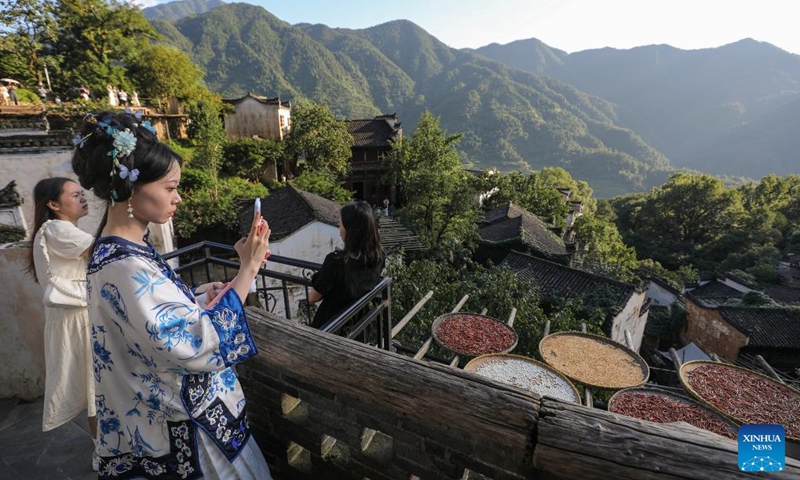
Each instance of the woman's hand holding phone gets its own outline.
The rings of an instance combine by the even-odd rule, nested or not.
[[[256,199],[254,206],[254,213],[250,231],[248,236],[241,239],[233,246],[239,255],[241,264],[241,270],[231,283],[232,287],[239,295],[242,300],[244,300],[256,275],[269,254],[269,238],[271,231],[267,222],[261,217],[260,204],[260,199]]]

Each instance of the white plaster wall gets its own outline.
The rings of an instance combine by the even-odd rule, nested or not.
[[[316,221],[309,224],[282,240],[270,243],[270,250],[272,254],[319,263],[323,262],[326,255],[335,249],[343,247],[338,228],[321,222]],[[305,290],[301,285],[288,284],[291,289],[290,300],[291,318],[297,318],[298,301],[305,298]],[[289,273],[299,276],[303,276],[303,269],[268,262],[268,269]],[[274,311],[277,315],[286,316],[282,292],[278,291],[273,293],[279,298]],[[270,281],[267,286],[276,286],[281,283],[277,281]]]
[[[0,333],[4,346],[0,351],[0,390],[0,398],[17,398],[32,400],[44,395],[44,377],[45,371],[43,338],[45,321],[41,287],[25,272],[30,248],[18,246],[0,248],[0,283],[6,287],[0,298]]]
[[[671,305],[677,300],[677,296],[672,292],[666,289],[657,283],[650,280],[647,292],[647,298],[649,298],[654,305]]]
[[[33,226],[34,213],[33,188],[39,180],[51,177],[61,176],[78,180],[71,168],[71,159],[72,151],[64,149],[39,153],[24,153],[0,154],[0,183],[4,186],[13,179],[17,184],[17,190],[23,199],[22,210],[28,230],[26,237],[31,238],[30,230]],[[83,230],[94,235],[102,217],[104,207],[102,202],[96,201],[92,193],[87,191],[87,198],[90,203],[89,214],[79,221],[79,227]]]
[[[280,141],[282,137],[279,121],[279,105],[266,105],[253,98],[248,98],[235,105],[235,113],[226,114],[224,123],[227,138],[252,138],[255,134],[261,138],[276,141]]]
[[[644,330],[649,312],[640,315],[641,308],[646,300],[647,296],[646,292],[635,292],[630,298],[624,308],[614,319],[612,325],[612,339],[620,343],[625,344],[624,330],[628,330],[631,335],[633,343],[633,349],[638,352],[641,346]]]

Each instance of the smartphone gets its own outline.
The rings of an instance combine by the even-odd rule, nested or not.
[[[254,202],[254,219],[256,215],[262,216],[261,215],[261,202],[260,198],[256,198]],[[263,219],[259,219],[259,222],[256,228],[257,233],[261,232],[264,224]]]

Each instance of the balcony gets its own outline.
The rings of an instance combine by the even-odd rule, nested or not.
[[[737,470],[737,443],[685,425],[660,425],[615,415],[602,410],[559,402],[480,377],[416,353],[415,358],[391,351],[391,279],[384,279],[369,293],[318,331],[302,324],[311,312],[306,301],[310,275],[320,265],[274,256],[259,275],[257,291],[246,311],[260,354],[237,367],[246,393],[251,427],[276,479],[463,479],[518,480],[536,478],[561,479],[614,477],[635,479],[688,478],[750,479],[751,475]],[[38,431],[39,418],[20,419],[20,415],[40,416],[35,403],[18,403],[0,417],[0,478],[33,479],[93,478],[89,469],[91,443],[80,418],[48,434]],[[187,283],[230,279],[238,269],[231,246],[202,243],[166,255],[184,262],[178,269]],[[764,478],[791,478],[800,474],[800,462],[791,459],[784,473],[763,473]],[[59,450],[55,446],[68,444],[73,447]],[[283,307],[287,315],[275,315]]]

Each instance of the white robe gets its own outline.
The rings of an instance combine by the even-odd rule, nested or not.
[[[177,277],[151,245],[139,245],[117,237],[101,237],[97,242],[89,265],[88,284],[99,434],[100,478],[161,478],[171,475],[187,479],[205,478],[270,479],[266,462],[251,437],[245,411],[245,399],[233,366],[257,353],[239,296],[231,289],[213,309],[204,310],[197,306],[193,293]]]
[[[45,314],[44,347],[46,372],[42,430],[48,431],[60,426],[87,410],[90,417],[95,414],[94,394],[94,380],[92,376],[92,364],[90,326],[87,308],[46,307]],[[68,221],[60,220],[49,220],[43,224],[35,236],[32,246],[37,277],[43,289],[48,283],[47,261],[43,251],[46,247],[50,261],[50,268],[53,274],[63,279],[85,279],[87,259],[83,254],[90,248],[94,238]]]

